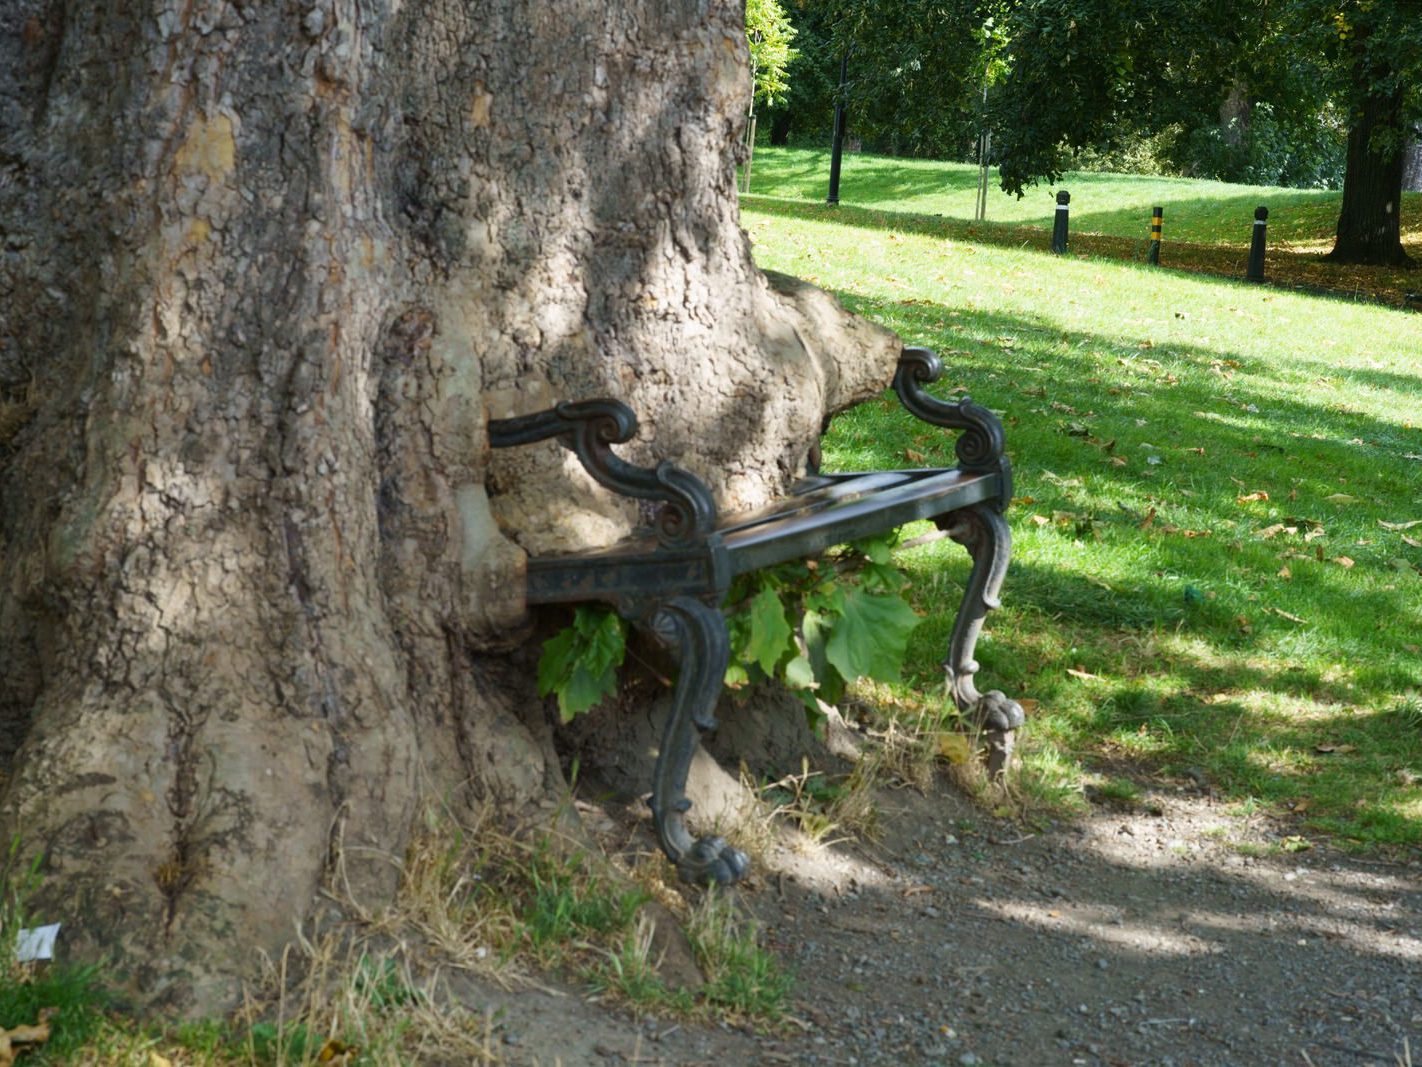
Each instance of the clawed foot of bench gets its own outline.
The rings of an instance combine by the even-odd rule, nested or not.
[[[987,748],[987,766],[990,776],[996,778],[1003,774],[1010,763],[1014,745],[1015,731],[1025,724],[1025,713],[1020,704],[1009,698],[1001,690],[992,690],[980,697],[976,705],[968,710],[969,717],[984,738]]]
[[[679,875],[683,881],[694,884],[709,885],[713,884],[726,885],[739,881],[749,870],[750,864],[749,857],[742,851],[730,845],[721,836],[706,836],[697,840],[690,850],[683,854],[676,864]]]

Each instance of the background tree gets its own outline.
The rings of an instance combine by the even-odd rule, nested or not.
[[[1219,112],[1234,97],[1280,124],[1282,142],[1313,140],[1306,132],[1333,108],[1349,129],[1343,201],[1333,258],[1350,262],[1405,263],[1399,228],[1402,151],[1407,120],[1422,112],[1418,85],[1422,67],[1422,19],[1413,0],[1281,0],[1251,8],[1247,19],[1236,9],[1188,0],[1135,0],[1129,3],[1075,0],[1067,4],[1026,2],[1010,5],[1010,72],[993,108],[1003,188],[1018,193],[1037,179],[1056,180],[1069,163],[1072,151],[1178,124],[1198,131],[1210,128],[1200,117]],[[1310,165],[1301,161],[1296,168],[1305,177]],[[1311,148],[1300,159],[1317,158]]]
[[[797,55],[791,44],[797,34],[778,0],[746,0],[746,26],[754,83],[754,103],[773,103],[782,98],[788,90],[787,69]]]
[[[977,137],[984,66],[996,46],[994,15],[1001,5],[993,0],[947,3],[924,0],[876,0],[875,4],[802,2],[792,10],[800,56],[791,68],[791,86],[786,103],[772,113],[772,128],[783,131],[783,137],[816,143],[829,140],[841,58],[849,54],[847,96],[854,137],[870,150],[891,154],[954,159],[971,152]]]
[[[707,479],[726,508],[764,502],[800,469],[826,413],[877,391],[890,376],[898,345],[809,288],[759,274],[737,222],[732,159],[750,90],[743,8],[727,0],[689,6],[600,0],[317,0],[301,5],[153,0],[121,5],[0,0],[0,664],[0,839],[42,856],[45,884],[34,913],[62,923],[66,958],[110,958],[137,997],[197,1011],[232,1002],[243,974],[322,913],[322,888],[334,877],[368,905],[388,896],[422,796],[514,812],[564,787],[560,757],[534,686],[519,572],[524,551],[609,541],[636,522],[635,510],[594,488],[552,445],[490,457],[484,423],[568,398],[616,395],[643,415],[646,441]]]

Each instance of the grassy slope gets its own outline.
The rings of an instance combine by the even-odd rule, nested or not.
[[[1077,785],[1085,771],[1201,776],[1240,803],[1299,813],[1308,827],[1371,843],[1422,845],[1422,729],[1422,525],[1401,531],[1383,526],[1422,518],[1422,316],[1107,261],[1057,257],[891,228],[894,215],[832,224],[761,209],[753,199],[743,213],[760,262],[839,291],[850,305],[947,357],[949,381],[1005,415],[1018,481],[1011,517],[1016,545],[1003,610],[992,617],[979,653],[987,683],[1036,700],[1027,777]],[[952,453],[885,400],[839,419],[827,443],[827,460],[846,467],[900,465],[909,447],[945,464]],[[941,543],[910,556],[923,608],[956,595],[964,573],[959,549]],[[951,611],[943,611],[919,630],[909,670],[925,687],[934,685]]]
[[[978,172],[973,165],[855,155],[845,157],[839,207],[825,206],[829,153],[815,150],[760,148],[753,163],[753,195],[745,201],[753,210],[898,228],[989,243],[1047,248],[1058,187],[1070,190],[1071,251],[1128,260],[1144,260],[1152,206],[1164,207],[1163,264],[1238,277],[1244,273],[1256,205],[1270,208],[1268,274],[1271,280],[1344,292],[1365,291],[1388,303],[1402,304],[1406,292],[1422,289],[1422,277],[1407,271],[1364,271],[1320,262],[1320,256],[1331,248],[1341,194],[1335,191],[1251,187],[1187,179],[1069,172],[1056,187],[1036,187],[1019,200],[992,185],[985,224],[973,224]],[[1416,259],[1422,260],[1422,194],[1405,194],[1402,213],[1404,241]]]

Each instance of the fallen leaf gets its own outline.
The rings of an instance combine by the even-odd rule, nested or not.
[[[925,454],[913,449],[905,449],[904,454],[907,461],[915,463],[919,463],[923,462],[925,458]]]
[[[935,891],[933,886],[925,884],[920,884],[907,887],[903,891],[904,897],[909,897],[924,894],[930,894]]]
[[[1238,496],[1236,502],[1241,505],[1250,502],[1265,501],[1269,500],[1269,493],[1261,490]]]
[[[1422,519],[1407,521],[1393,523],[1383,520],[1378,520],[1379,525],[1386,529],[1397,531],[1405,530],[1422,525]]]
[[[1349,557],[1345,556],[1338,556],[1329,561],[1344,567],[1346,569],[1351,568],[1355,565],[1355,561]]]
[[[1286,530],[1287,528],[1283,523],[1277,523],[1254,532],[1254,537],[1266,540],[1271,539]]]
[[[173,1067],[171,1060],[155,1051],[150,1050],[147,1067]]]
[[[1277,608],[1271,607],[1267,607],[1263,610],[1297,624],[1306,624],[1306,620],[1298,616]]]
[[[28,1046],[42,1044],[48,1041],[50,1036],[49,1020],[56,1009],[48,1007],[40,1010],[37,1025],[19,1025],[8,1029],[0,1025],[0,1067],[10,1067],[19,1053],[27,1050]]]
[[[1030,517],[1029,521],[1035,525],[1040,526],[1049,525],[1051,520],[1045,516],[1039,514],[1035,514]]]
[[[1349,744],[1336,744],[1329,742],[1323,742],[1314,746],[1314,751],[1324,754],[1346,754],[1356,751],[1356,746]]]
[[[1207,453],[1204,447],[1189,447],[1185,451],[1199,456],[1203,456]]]
[[[1241,614],[1236,616],[1234,620],[1241,633],[1247,634],[1252,633],[1252,626],[1251,622],[1247,616]]]
[[[347,1044],[335,1038],[327,1039],[317,1055],[317,1062],[335,1067],[346,1067],[353,1062],[359,1051],[359,1047]]]
[[[1412,547],[1422,548],[1422,542],[1403,534],[1400,539],[1406,544]]]
[[[1069,669],[1065,670],[1068,675],[1079,679],[1090,680],[1099,680],[1099,676],[1080,669]]]
[[[1285,580],[1290,580],[1292,576],[1290,569],[1286,564],[1280,570],[1276,576]]]
[[[1151,507],[1138,528],[1143,530],[1148,529],[1154,524],[1154,520],[1157,513],[1155,508]]]

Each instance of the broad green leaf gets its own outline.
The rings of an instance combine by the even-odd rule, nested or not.
[[[882,566],[891,564],[892,550],[897,538],[893,533],[864,539],[856,542],[853,547],[875,564]]]
[[[564,683],[572,669],[572,665],[576,658],[575,646],[577,641],[577,633],[570,628],[559,632],[544,643],[537,670],[537,683],[540,696],[548,696]]]
[[[784,680],[791,689],[806,689],[813,688],[817,685],[814,669],[809,659],[804,656],[795,656],[786,666],[784,672]]]
[[[896,596],[871,594],[855,588],[845,594],[843,615],[837,620],[825,649],[826,658],[847,679],[868,677],[883,681],[896,681],[900,673],[909,635],[920,620],[904,600]]]
[[[845,680],[839,671],[832,665],[827,656],[827,646],[832,635],[835,618],[812,610],[806,610],[802,619],[801,632],[813,673],[819,684],[818,697],[831,704],[836,703],[843,695]]]
[[[595,706],[606,696],[614,694],[617,688],[617,675],[615,670],[610,668],[598,675],[592,673],[580,664],[575,666],[565,686],[558,690],[558,703],[562,722],[569,722],[577,715]]]
[[[775,667],[786,651],[791,647],[792,630],[787,620],[784,605],[775,590],[767,586],[760,591],[750,603],[750,638],[745,651],[747,657],[757,663],[768,676],[773,675]]]

